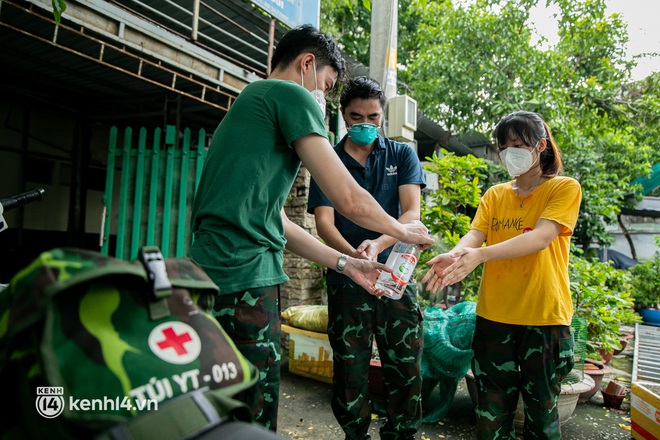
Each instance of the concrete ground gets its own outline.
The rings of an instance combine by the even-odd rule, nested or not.
[[[283,352],[280,406],[279,412],[278,433],[285,438],[292,439],[334,440],[344,438],[343,432],[335,420],[330,407],[331,390],[329,384],[293,374],[288,371],[287,354]],[[603,406],[602,395],[598,392],[587,402],[578,404],[570,419],[562,427],[562,436],[564,440],[630,440],[630,395],[627,396],[619,410],[611,409]],[[474,409],[466,387],[465,380],[461,380],[447,415],[441,423],[423,424],[415,439],[422,440],[447,439],[452,440],[475,439],[475,424]],[[632,343],[629,343],[627,348],[607,364],[613,371],[603,379],[603,385],[612,379],[624,384],[629,388],[633,358]],[[379,438],[378,429],[384,422],[383,418],[373,415],[370,429],[371,437],[375,440]]]

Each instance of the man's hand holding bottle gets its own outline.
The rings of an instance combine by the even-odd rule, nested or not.
[[[430,231],[418,219],[403,225],[406,230],[406,237],[396,244],[384,268],[380,268],[375,281],[372,273],[365,280],[373,283],[368,287],[351,277],[355,281],[373,295],[379,298],[385,295],[394,299],[399,299],[414,270],[420,251],[429,247],[435,242],[430,236]],[[367,240],[358,247],[356,251],[359,256],[374,261],[377,257],[375,249],[379,249],[378,242],[373,240]],[[410,240],[407,246],[404,240]],[[406,255],[399,255],[402,251]],[[403,269],[405,274],[399,273]],[[396,284],[396,289],[391,285]],[[403,247],[407,250],[399,249]]]
[[[417,245],[418,249],[422,251],[434,244],[435,240],[430,237],[430,232],[426,226],[420,221],[417,220],[403,225],[406,230],[406,235],[400,238],[400,241],[404,243]]]

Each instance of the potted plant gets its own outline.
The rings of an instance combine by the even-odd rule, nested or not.
[[[631,274],[627,271],[617,269],[606,263],[580,257],[579,255],[572,254],[569,266],[569,272],[575,316],[586,320],[587,327],[586,358],[601,360],[614,351],[621,348],[620,326],[633,324],[641,321],[639,315],[635,312],[632,294]]]
[[[648,324],[660,325],[660,312],[658,304],[660,303],[660,253],[656,252],[654,257],[642,263],[637,264],[629,269],[631,273],[632,277],[631,283],[633,288],[632,293],[635,304],[635,308],[641,316],[643,321]]]
[[[604,362],[590,359],[585,359],[584,368],[584,373],[592,378],[594,382],[594,387],[587,391],[581,393],[578,400],[578,403],[586,402],[601,389],[601,385],[604,377],[613,371]]]

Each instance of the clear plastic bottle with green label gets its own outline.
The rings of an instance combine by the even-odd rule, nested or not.
[[[378,278],[375,285],[376,289],[382,290],[386,292],[383,296],[386,296],[392,299],[398,300],[402,297],[409,282],[412,276],[420,255],[420,251],[417,245],[403,243],[399,241],[394,246],[385,264],[393,269],[392,273],[382,272]],[[415,223],[422,223],[417,221]]]

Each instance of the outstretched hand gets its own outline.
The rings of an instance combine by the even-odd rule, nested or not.
[[[422,283],[429,279],[430,281],[425,290],[436,292],[439,288],[441,290],[445,287],[460,282],[480,264],[483,262],[480,257],[479,248],[464,248],[457,251],[439,255],[430,260],[426,264],[432,266],[422,280]]]
[[[375,288],[375,284],[378,277],[382,271],[391,273],[392,269],[385,265],[376,261],[374,261],[349,257],[343,273],[350,278],[357,284],[364,288],[366,291],[379,298],[385,294],[385,291]]]
[[[431,266],[427,273],[424,276],[421,281],[422,283],[426,283],[426,290],[434,293],[438,290],[442,290],[446,285],[444,283],[443,276],[444,270],[457,260],[448,253],[443,253],[434,257],[425,264]]]

